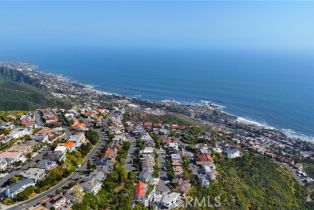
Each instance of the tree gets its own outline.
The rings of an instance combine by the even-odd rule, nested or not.
[[[20,179],[16,176],[14,176],[9,179],[9,183],[12,184],[17,183],[19,180]]]
[[[89,143],[83,144],[81,145],[79,149],[80,153],[84,156],[86,156],[90,151],[92,147],[91,143],[87,142]]]
[[[92,171],[94,169],[94,165],[92,164],[90,160],[88,160],[87,166],[87,170],[90,171]]]
[[[85,132],[85,135],[88,140],[89,140],[92,145],[94,145],[99,141],[99,137],[98,133],[90,129],[89,130]]]
[[[28,187],[23,191],[17,194],[17,200],[22,201],[28,199],[29,196],[34,192],[35,188],[34,186],[30,186]]]

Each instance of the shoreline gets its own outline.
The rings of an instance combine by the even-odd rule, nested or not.
[[[292,138],[297,140],[306,141],[314,143],[314,135],[307,135],[303,133],[296,131],[292,128],[277,128],[272,126],[265,122],[260,122],[249,117],[242,116],[232,113],[226,111],[226,106],[219,104],[209,100],[204,100],[200,99],[198,102],[194,101],[189,102],[176,100],[170,98],[158,100],[139,97],[134,97],[120,94],[103,90],[101,88],[97,88],[97,85],[89,84],[84,83],[76,80],[70,76],[62,74],[52,73],[42,70],[41,70],[39,66],[33,64],[29,64],[24,62],[12,62],[0,61],[0,62],[4,63],[19,64],[25,65],[28,67],[25,71],[30,71],[39,72],[45,75],[51,75],[55,76],[59,79],[63,80],[64,82],[77,84],[83,86],[87,90],[108,96],[112,96],[123,97],[127,99],[134,100],[159,104],[170,103],[174,103],[178,105],[201,106],[207,104],[212,107],[231,117],[235,117],[237,122],[249,125],[253,125],[262,128],[274,130],[284,133],[287,137]]]
[[[298,139],[302,141],[307,141],[313,143],[314,143],[314,136],[304,134],[293,129],[289,128],[284,128],[280,129],[272,126],[266,123],[263,123],[256,120],[252,119],[249,117],[245,117],[230,113],[224,110],[226,106],[207,100],[199,100],[199,102],[183,102],[176,100],[172,99],[154,100],[149,99],[132,97],[106,91],[100,90],[94,85],[86,84],[75,81],[78,83],[85,86],[90,89],[98,93],[106,95],[111,95],[115,96],[124,97],[128,99],[134,99],[142,101],[144,101],[152,103],[174,103],[178,105],[182,105],[199,106],[206,104],[207,104],[214,107],[224,113],[230,116],[236,117],[238,122],[241,123],[248,125],[254,125],[263,128],[272,130],[276,130],[282,132],[286,135],[291,138]]]

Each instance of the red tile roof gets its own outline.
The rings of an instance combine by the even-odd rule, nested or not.
[[[197,161],[213,161],[212,157],[210,155],[206,154],[200,154],[199,156],[198,154]]]
[[[145,186],[143,182],[140,182],[136,184],[135,189],[135,196],[140,198],[145,196],[145,191],[144,193],[145,187]]]
[[[64,143],[64,146],[68,148],[72,148],[75,144],[75,143],[71,141],[66,141],[68,142]]]
[[[144,125],[146,127],[152,127],[153,123],[152,125],[152,122],[145,122]]]
[[[155,123],[154,126],[155,127],[161,128],[162,127],[162,123]]]
[[[179,127],[180,126],[176,124],[172,124],[171,127],[173,129],[178,129]]]
[[[160,140],[164,143],[172,143],[176,142],[176,140],[172,138],[165,138]]]
[[[107,158],[111,158],[112,154],[113,156],[113,152],[112,148],[109,147],[104,153],[103,157]]]
[[[76,123],[71,125],[72,129],[79,129],[86,126],[86,124],[82,122],[78,123]]]

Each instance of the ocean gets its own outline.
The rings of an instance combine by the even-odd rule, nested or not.
[[[37,64],[41,71],[61,74],[73,80],[94,86],[98,90],[139,98],[153,100],[160,100],[169,99],[184,103],[198,103],[202,100],[214,102],[223,106],[225,111],[266,125],[294,133],[309,136],[314,136],[314,61],[313,56],[305,54],[270,53],[234,52],[195,50],[139,49],[135,50],[111,49],[90,49],[52,50],[48,50],[22,52],[18,53],[12,52],[8,54],[4,52],[0,55],[0,60],[20,61]]]

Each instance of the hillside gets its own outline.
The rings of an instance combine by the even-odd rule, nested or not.
[[[0,67],[0,110],[35,110],[33,109],[55,106],[64,106],[63,102],[62,102],[55,98],[44,89],[40,86],[39,82],[28,77],[21,72],[16,70]]]
[[[39,81],[29,77],[27,75],[23,74],[23,72],[9,68],[9,67],[0,66],[0,80],[10,81],[20,83],[24,83],[37,87],[42,87],[39,82]]]
[[[216,156],[215,159],[220,174],[220,178],[207,189],[200,187],[194,187],[189,196],[196,197],[210,196],[211,199],[220,196],[220,201],[221,205],[219,209],[285,209],[312,209],[311,204],[306,204],[304,200],[304,193],[301,187],[294,181],[286,170],[276,165],[266,158],[250,154],[235,160],[231,160],[223,157]]]

